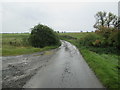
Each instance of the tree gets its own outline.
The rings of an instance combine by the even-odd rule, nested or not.
[[[106,21],[105,19],[106,25],[109,29],[110,25],[114,24],[112,22],[116,21],[117,16],[110,12],[109,12],[107,17],[106,15]]]
[[[96,28],[100,30],[102,26],[103,27],[109,27],[107,28],[111,27],[118,28],[120,27],[120,17],[117,16],[110,12],[109,13],[103,12],[99,11],[101,12],[99,12],[95,15],[96,21],[95,26],[94,24],[94,28]]]
[[[115,29],[116,28],[120,30],[120,17],[118,17],[116,16],[113,21],[112,23]]]
[[[120,17],[118,17],[118,20],[117,27],[120,31]]]
[[[105,24],[106,16],[106,12],[100,12],[102,11],[98,12],[95,16],[96,20],[96,22],[94,26],[95,28],[99,28],[100,26],[104,26]]]
[[[102,44],[100,45],[107,46],[109,45],[110,46],[116,47],[120,47],[119,39],[118,35],[120,34],[120,17],[117,16],[110,12],[109,13],[103,12],[98,12],[96,15],[96,22],[94,26],[94,27],[98,29],[94,32],[96,33],[103,37]]]
[[[45,25],[39,24],[37,25],[33,28],[32,29],[31,34],[29,38],[29,40],[32,46],[36,47],[40,47],[41,48],[47,46],[55,45],[59,45],[60,43],[60,41],[57,35],[57,33],[55,33],[52,29]]]

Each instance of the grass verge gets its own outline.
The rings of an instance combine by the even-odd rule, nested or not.
[[[2,51],[2,56],[12,56],[16,55],[29,54],[33,53],[38,52],[44,51],[57,48],[59,46],[49,46],[42,48],[26,47],[19,47],[7,46],[3,46]]]

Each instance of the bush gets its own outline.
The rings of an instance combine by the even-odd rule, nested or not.
[[[40,24],[37,25],[33,28],[32,29],[31,34],[29,38],[29,40],[32,46],[37,47],[44,48],[42,47],[55,45],[60,45],[60,41],[58,36],[57,33],[55,33],[52,29],[47,26]]]
[[[101,40],[96,40],[93,42],[92,43],[93,46],[97,46],[97,47],[101,45]]]
[[[100,35],[104,37],[105,39],[109,39],[108,38],[113,30],[115,29],[112,28],[104,27],[100,27],[100,30],[96,30],[95,32]]]
[[[114,29],[116,28],[112,28],[108,27],[110,28],[106,27],[100,27],[100,30],[96,30],[95,33],[103,37],[102,41],[101,42],[101,46],[108,46],[120,48],[120,40],[119,36],[120,34],[120,30]]]
[[[119,48],[120,48],[120,36],[119,38],[120,34],[120,30],[115,30],[115,31],[111,33],[108,39],[109,43],[108,41],[109,45]]]
[[[101,40],[100,42],[101,38],[99,35],[98,35],[94,33],[91,33],[89,34],[83,38],[80,39],[79,42],[81,45],[90,46],[94,46],[99,43],[100,45]],[[99,41],[99,42],[98,43],[98,41]]]

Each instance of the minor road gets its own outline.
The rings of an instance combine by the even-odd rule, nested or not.
[[[75,46],[66,41],[62,41],[62,44],[60,48],[50,59],[47,65],[39,70],[38,70],[37,74],[34,75],[24,86],[24,88],[103,88],[103,86],[99,81],[93,72],[89,67],[78,50]]]

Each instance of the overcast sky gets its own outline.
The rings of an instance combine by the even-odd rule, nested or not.
[[[75,32],[86,31],[90,31],[94,30],[93,26],[95,22],[95,20],[94,16],[98,11],[102,11],[111,12],[117,15],[118,15],[118,2],[5,2],[3,3],[2,4],[2,10],[1,8],[2,16],[2,32],[30,32],[30,28],[31,28],[37,24],[39,23],[47,25],[52,28],[56,31],[60,31]]]

